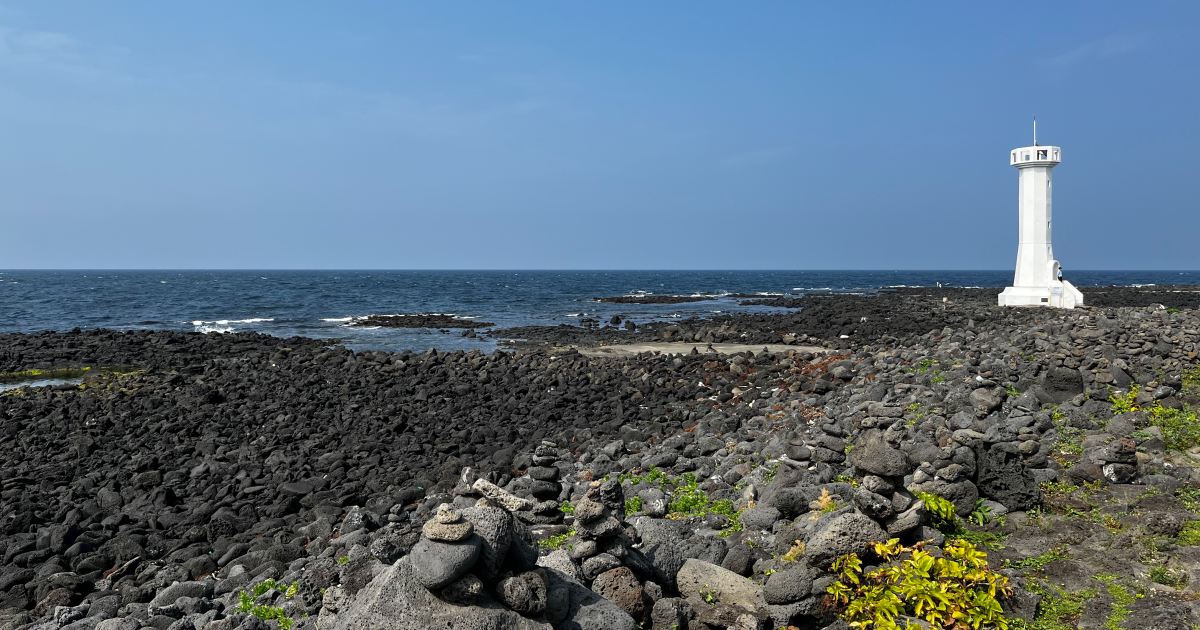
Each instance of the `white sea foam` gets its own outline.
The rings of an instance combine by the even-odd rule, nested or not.
[[[194,320],[190,322],[195,328],[196,332],[207,333],[213,332],[224,333],[234,332],[233,324],[249,324],[274,321],[274,318],[249,318],[236,320],[224,319],[211,321],[199,320]]]
[[[319,321],[330,322],[349,322],[355,319],[352,315],[348,317],[338,318],[323,318]]]
[[[270,322],[275,320],[272,318],[249,318],[236,320],[224,319],[211,321],[195,320],[191,322],[194,326],[198,326],[215,324],[221,326],[227,326],[233,324],[235,324]]]

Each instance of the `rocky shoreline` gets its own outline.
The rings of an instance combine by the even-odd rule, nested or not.
[[[714,301],[716,298],[708,296],[670,296],[648,295],[626,295],[628,296],[606,297],[597,297],[592,300],[596,302],[624,304],[676,304],[706,301]]]
[[[140,371],[98,374],[79,386],[18,389],[0,394],[0,630],[97,630],[511,628],[845,628],[834,561],[857,552],[868,570],[889,566],[869,545],[891,538],[948,559],[961,539],[975,545],[1006,583],[997,595],[1012,628],[1191,629],[1200,619],[1200,428],[1192,412],[1200,406],[1200,328],[1195,287],[1088,291],[1093,306],[1073,311],[995,308],[995,290],[907,289],[871,296],[807,296],[801,312],[694,319],[632,327],[524,329],[522,347],[508,352],[355,353],[311,339],[246,334],[86,331],[0,336],[0,368],[4,373],[121,365]],[[823,346],[825,353],[653,354],[624,358],[585,357],[567,345],[682,340]]]
[[[351,321],[350,326],[376,326],[390,328],[422,328],[437,329],[456,328],[469,329],[494,327],[495,323],[443,314],[396,314],[392,315],[371,315]]]

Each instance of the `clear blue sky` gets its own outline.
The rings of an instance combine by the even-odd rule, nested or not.
[[[1031,116],[1038,116],[1040,143],[1063,146],[1063,162],[1055,171],[1055,247],[1065,269],[1198,269],[1200,258],[1200,2],[802,3],[322,2],[0,2],[0,268],[326,268],[1007,269],[1015,262],[1017,171],[1008,165],[1009,149],[1030,144]]]

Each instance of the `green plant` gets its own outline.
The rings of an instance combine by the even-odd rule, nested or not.
[[[575,505],[568,501],[563,501],[561,505],[558,508],[558,510],[566,514],[573,514],[575,511]]]
[[[626,517],[641,511],[643,502],[641,497],[635,496],[630,499],[626,500],[624,506],[624,510]]]
[[[925,411],[920,403],[912,403],[907,408],[908,411],[912,412],[912,417],[907,421],[906,425],[909,429],[913,427],[925,416]]]
[[[957,531],[957,517],[955,513],[955,506],[949,500],[937,495],[926,493],[916,493],[917,498],[924,503],[926,511],[932,518],[932,525],[944,534],[944,530]]]
[[[1005,391],[1007,396],[1012,397],[1020,397],[1021,393],[1014,385],[1010,383],[1005,386]]]
[[[967,520],[978,526],[983,526],[993,520],[990,514],[991,508],[983,505],[983,499],[978,499],[972,512],[968,515]]]
[[[544,539],[538,541],[538,546],[544,548],[555,550],[559,549],[566,541],[569,538],[575,534],[574,526],[572,526],[566,533],[550,536]]]
[[[906,371],[908,374],[916,373],[918,374],[923,373],[929,370],[939,362],[934,359],[930,358],[922,359],[917,366]]]
[[[1120,623],[1127,619],[1131,613],[1129,606],[1144,596],[1141,592],[1131,593],[1117,582],[1117,576],[1101,574],[1093,578],[1107,584],[1107,591],[1114,601],[1110,607],[1110,614],[1104,624],[1105,630],[1120,630]]]
[[[1011,620],[1012,630],[1072,630],[1075,626],[1074,622],[1082,616],[1084,604],[1097,595],[1097,589],[1088,589],[1075,593],[1068,593],[1054,585],[1049,585],[1051,590],[1044,589],[1038,581],[1028,581],[1027,588],[1032,592],[1042,597],[1033,621],[1028,622],[1018,619]]]
[[[743,527],[738,517],[739,517],[743,510],[735,510],[732,501],[727,499],[723,499],[714,502],[707,508],[707,512],[713,514],[720,514],[726,516],[728,521],[725,527],[718,532],[719,537],[726,538],[737,532],[742,531]]]
[[[242,591],[237,594],[238,604],[235,610],[239,612],[248,613],[265,621],[277,620],[282,630],[290,630],[295,620],[286,615],[282,608],[255,604],[256,598],[261,596],[268,591],[283,586],[270,578],[255,585],[251,591]],[[290,599],[298,593],[298,583],[294,582],[284,590],[284,599]]]
[[[1185,523],[1176,540],[1176,544],[1183,546],[1200,546],[1200,521],[1190,521]]]
[[[1178,587],[1186,583],[1186,575],[1177,573],[1163,566],[1154,566],[1150,568],[1149,575],[1151,581],[1160,584],[1173,587]]]
[[[1065,468],[1069,468],[1083,452],[1081,437],[1082,431],[1073,427],[1063,426],[1059,430],[1059,436],[1051,451],[1051,457]]]
[[[842,616],[853,627],[860,630],[900,630],[894,618],[904,615],[923,619],[934,627],[963,626],[977,629],[986,624],[1001,630],[1008,630],[1009,625],[995,596],[1009,593],[1008,579],[987,567],[986,554],[965,543],[950,542],[942,548],[944,557],[936,558],[924,550],[922,544],[904,548],[897,539],[874,545],[874,551],[888,564],[866,574],[862,574],[862,562],[855,553],[834,560],[833,571],[839,580],[826,589],[841,609]],[[906,555],[910,557],[898,562],[891,560]]]
[[[931,525],[949,539],[956,539],[968,542],[975,545],[982,545],[992,549],[1000,548],[1004,536],[992,532],[967,530],[955,512],[955,506],[948,500],[937,495],[926,493],[916,493],[917,498],[923,501],[926,510],[930,517]]]
[[[745,541],[747,545],[748,546],[752,548],[759,548],[760,546],[758,542],[751,538],[749,538]]]
[[[709,498],[703,490],[699,489],[697,481],[692,473],[684,473],[682,487],[677,487],[668,508],[671,513],[681,516],[703,516],[710,502]]]
[[[74,378],[85,375],[91,369],[90,367],[61,369],[34,369],[18,372],[0,373],[0,382],[15,382],[27,380],[40,379]]]
[[[347,556],[341,556],[336,559],[337,564],[343,564],[349,562],[350,558]]]
[[[762,476],[764,484],[768,484],[772,482],[776,475],[780,467],[781,462],[776,462],[770,469],[763,473],[763,476]]]
[[[846,483],[856,488],[860,486],[861,482],[857,479],[853,477],[844,474],[840,474],[833,478],[832,482],[837,482]]]
[[[787,562],[795,562],[805,551],[805,543],[802,541],[797,541],[792,546],[781,558],[782,561]]]
[[[715,589],[707,588],[710,586],[706,583],[704,586],[705,588],[698,589],[698,593],[705,602],[711,605],[715,605],[718,601],[718,594]]]
[[[1187,510],[1200,515],[1200,489],[1190,488],[1188,489],[1182,489],[1177,492],[1177,496]]]
[[[826,488],[822,488],[820,496],[813,502],[815,505],[817,510],[822,514],[828,513],[839,509],[839,504],[833,497]]]
[[[1069,557],[1064,547],[1059,546],[1054,548],[1043,554],[1015,562],[1005,561],[1006,568],[1031,568],[1037,571],[1042,570],[1046,564],[1058,560]]]
[[[1150,411],[1151,423],[1162,431],[1164,442],[1168,449],[1183,451],[1200,443],[1200,422],[1196,412],[1187,407],[1180,409],[1166,408],[1157,403]]]
[[[939,383],[947,380],[946,377],[942,376],[942,371],[938,370],[933,372],[933,376],[930,381],[931,385],[935,385]]]
[[[1131,384],[1129,391],[1125,394],[1113,393],[1109,399],[1113,406],[1112,412],[1116,415],[1139,410],[1136,400],[1139,389],[1138,384]]]
[[[1079,489],[1080,487],[1066,482],[1056,482],[1044,482],[1039,486],[1045,496],[1055,498],[1065,498]]]

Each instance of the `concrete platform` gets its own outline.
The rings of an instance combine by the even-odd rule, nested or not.
[[[690,354],[694,348],[701,354],[725,355],[750,351],[757,355],[765,349],[772,354],[785,354],[789,352],[808,352],[814,354],[828,353],[830,349],[822,347],[775,344],[762,344],[756,345],[724,343],[719,343],[709,344],[701,342],[697,343],[663,342],[659,343],[626,344],[596,347],[577,347],[578,351],[586,356],[605,357],[623,357],[649,351],[673,354]]]

